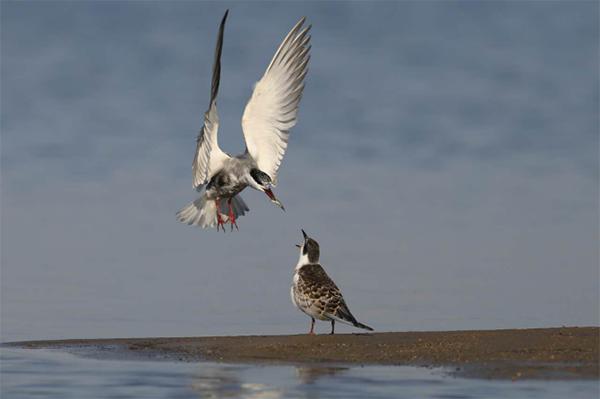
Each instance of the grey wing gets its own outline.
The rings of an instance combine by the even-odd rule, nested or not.
[[[210,105],[204,116],[204,125],[197,138],[197,143],[196,150],[192,166],[193,178],[193,186],[198,188],[207,183],[216,172],[223,167],[224,162],[230,157],[222,151],[218,145],[217,136],[219,124],[219,119],[216,104],[216,99],[218,92],[220,80],[220,72],[221,68],[220,61],[222,51],[224,28],[228,13],[228,9],[221,22],[215,52],[215,56],[212,75]]]
[[[324,300],[325,304],[323,311],[323,315],[328,318],[338,320],[338,321],[354,325],[357,321],[350,311],[346,304],[341,292],[338,287],[333,284],[335,288],[331,288],[322,296],[327,299]]]
[[[327,311],[327,315],[331,318],[333,318],[339,321],[348,323],[353,325],[357,325],[357,320],[352,314],[346,304],[342,296],[340,295],[339,299],[335,301],[331,305]]]

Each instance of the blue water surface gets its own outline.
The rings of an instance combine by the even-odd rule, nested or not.
[[[508,399],[512,398],[577,399],[596,399],[600,393],[598,381],[495,381],[449,377],[444,369],[434,369],[398,366],[290,365],[264,366],[256,365],[124,360],[101,360],[85,358],[54,350],[34,350],[2,348],[0,354],[2,369],[1,399],[34,399],[141,398],[149,399],[168,398],[367,398],[473,398]]]

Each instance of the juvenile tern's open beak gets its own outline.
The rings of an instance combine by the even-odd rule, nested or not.
[[[268,188],[264,190],[265,193],[273,203],[280,207],[284,212],[285,210],[285,209],[283,205],[275,196],[271,189]]]

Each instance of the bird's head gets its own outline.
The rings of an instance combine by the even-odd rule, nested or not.
[[[300,259],[304,258],[305,262],[301,263],[318,263],[320,255],[320,250],[318,242],[311,238],[306,234],[304,230],[301,230],[303,235],[304,240],[302,244],[295,245],[300,249]]]
[[[281,202],[276,198],[272,190],[273,185],[272,180],[269,175],[256,168],[250,169],[250,185],[257,190],[265,193],[269,197],[270,201],[278,206],[285,211],[285,209]]]

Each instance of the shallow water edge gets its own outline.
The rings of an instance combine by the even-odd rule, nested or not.
[[[474,399],[484,397],[491,399],[586,399],[599,396],[598,380],[547,381],[543,380],[528,380],[518,381],[448,378],[443,370],[404,366],[374,366],[323,364],[304,364],[290,365],[221,363],[213,362],[185,362],[94,359],[70,354],[57,349],[41,349],[0,348],[0,359],[2,378],[0,397],[8,399],[29,399],[35,397],[63,399],[67,398],[86,399],[116,399],[133,398],[160,399],[177,397],[182,399],[223,397],[234,398],[271,398],[302,399],[320,397],[326,398],[361,399],[366,397],[380,399],[410,399],[418,397]]]
[[[431,332],[393,332],[364,334],[252,336],[92,339],[17,342],[2,344],[6,346],[34,349],[58,349],[85,357],[120,360],[162,360],[191,362],[206,361],[223,363],[372,365],[443,367],[452,375],[466,377],[493,379],[537,379],[554,380],[577,379],[599,379],[599,367],[600,327],[564,327],[558,328]]]

